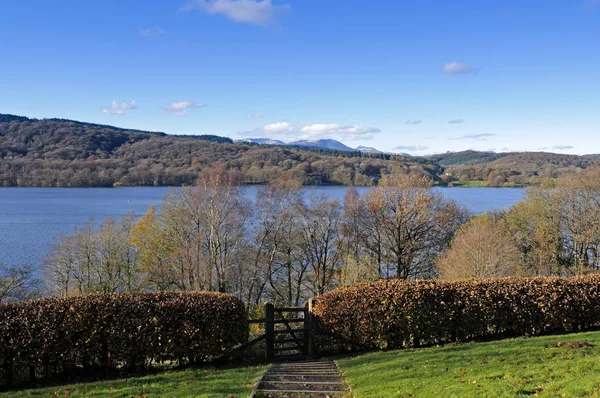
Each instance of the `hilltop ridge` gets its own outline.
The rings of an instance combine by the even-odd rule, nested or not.
[[[140,185],[192,185],[202,169],[219,164],[241,171],[246,183],[259,184],[270,182],[285,174],[299,179],[305,184],[376,185],[383,169],[387,172],[416,172],[430,177],[442,185],[525,186],[537,183],[545,178],[556,178],[562,174],[575,172],[600,163],[600,155],[572,155],[543,152],[513,152],[499,153],[468,150],[420,157],[384,153],[369,147],[351,148],[335,140],[298,141],[287,143],[276,140],[250,139],[233,142],[230,138],[207,134],[195,135],[176,135],[61,119],[33,119],[21,116],[0,114],[0,186],[54,186],[58,187]]]
[[[246,183],[257,184],[267,183],[284,175],[301,180],[305,184],[372,185],[379,179],[381,170],[414,170],[436,179],[441,171],[435,163],[425,160],[418,161],[401,156],[386,154],[367,154],[314,147],[264,146],[235,142],[229,138],[212,135],[174,135],[61,119],[32,119],[20,116],[0,114],[0,186],[78,187],[136,185],[165,186],[193,185],[202,169],[221,164],[228,168],[240,171]]]

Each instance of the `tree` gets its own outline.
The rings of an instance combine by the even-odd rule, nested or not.
[[[128,214],[120,220],[109,217],[105,218],[96,229],[92,219],[82,227],[75,227],[73,235],[63,235],[56,239],[51,251],[44,261],[44,271],[46,284],[50,291],[60,295],[137,291],[142,288],[142,280],[139,268],[138,255],[136,250],[130,243],[130,232],[135,219],[135,214]]]
[[[441,279],[484,278],[516,275],[520,262],[520,252],[511,236],[503,227],[498,218],[488,214],[484,214],[475,217],[460,227],[447,253],[440,256],[437,261],[437,268]]]
[[[341,255],[337,248],[340,232],[341,206],[338,200],[328,200],[323,196],[319,196],[312,194],[308,206],[302,209],[300,225],[301,231],[300,245],[303,255],[307,262],[309,273],[309,279],[310,289],[314,295],[320,295],[336,286],[335,278],[339,276],[339,271]]]
[[[249,294],[253,297],[256,304],[265,295],[272,301],[287,305],[297,305],[304,297],[304,284],[307,272],[307,263],[303,259],[300,248],[299,217],[304,205],[300,190],[301,184],[300,180],[283,178],[259,191],[256,206],[256,222],[253,249],[254,257]]]
[[[504,217],[504,223],[511,234],[521,253],[522,264],[527,274],[536,276],[563,275],[565,264],[562,252],[563,246],[561,235],[561,214],[562,201],[554,188],[533,188],[528,191],[526,198],[512,207]]]
[[[239,173],[227,171],[223,166],[200,173],[196,187],[185,187],[180,191],[171,191],[165,198],[158,213],[152,208],[134,226],[133,241],[140,251],[141,265],[148,283],[155,289],[201,290],[231,292],[242,296],[247,272],[243,259],[247,246],[247,237],[246,230],[250,213],[249,205],[242,195],[240,188],[241,177]]]
[[[352,284],[372,280],[376,280],[381,273],[373,266],[382,263],[369,254],[378,252],[377,248],[380,248],[377,231],[371,231],[368,216],[368,209],[365,202],[360,196],[355,187],[349,187],[345,194],[342,218],[340,222],[340,231],[341,237],[338,243],[338,251],[341,253],[343,266],[340,275],[340,284]]]
[[[39,280],[34,277],[33,269],[29,266],[5,266],[0,263],[0,303],[24,300],[36,297],[39,293]]]
[[[281,179],[263,188],[258,191],[254,224],[252,229],[255,230],[252,245],[251,275],[247,289],[248,303],[258,304],[265,294],[273,301],[279,302],[290,305],[299,302],[301,293],[298,292],[303,280],[303,274],[291,275],[296,271],[295,250],[293,250],[295,227],[295,220],[298,210],[302,206],[301,181],[292,179]]]
[[[404,279],[411,278],[429,278],[435,273],[434,260],[448,245],[466,215],[465,211],[452,201],[445,199],[442,195],[431,190],[432,180],[413,174],[383,176],[378,188],[369,192],[365,198],[369,225],[366,229],[367,246],[377,255],[381,276],[386,278],[395,277]]]
[[[506,217],[508,227],[520,247],[525,264],[529,273],[536,275],[579,275],[600,270],[600,168],[593,167],[574,175],[564,176],[553,182],[547,182],[538,187],[529,190],[527,198],[510,210]]]

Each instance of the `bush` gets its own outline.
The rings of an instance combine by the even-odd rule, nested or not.
[[[600,275],[570,278],[510,278],[479,280],[468,280],[452,282],[387,280],[340,288],[316,298],[314,306],[315,326],[315,344],[320,352],[339,352],[378,348],[417,347],[421,345],[439,344],[483,338],[488,339],[509,336],[535,335],[558,332],[575,332],[600,326]]]
[[[0,387],[38,378],[53,379],[68,375],[91,372],[108,372],[118,370],[137,370],[158,362],[172,361],[178,364],[194,363],[209,360],[223,355],[248,339],[247,316],[244,304],[234,296],[217,293],[196,292],[184,293],[167,292],[163,293],[122,294],[102,294],[61,298],[51,298],[11,304],[0,305]]]

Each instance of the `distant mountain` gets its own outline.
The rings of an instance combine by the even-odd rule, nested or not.
[[[357,151],[350,147],[349,147],[338,141],[330,139],[319,139],[317,140],[300,140],[287,143],[286,145],[290,146],[305,147],[314,147],[344,151]]]
[[[358,151],[364,153],[384,153],[372,147],[360,146],[359,146],[355,149]]]
[[[280,145],[278,146],[286,145],[283,141],[266,138],[245,138],[247,139],[236,140],[236,142],[245,143],[252,143],[262,145]]]
[[[360,146],[356,148],[352,148],[338,141],[331,139],[305,140],[298,140],[286,143],[282,141],[268,138],[246,138],[244,139],[236,140],[236,142],[243,143],[252,143],[262,145],[273,145],[284,146],[299,147],[316,148],[343,151],[359,152],[369,154],[380,154],[385,153],[372,147]],[[407,156],[404,153],[403,156]]]

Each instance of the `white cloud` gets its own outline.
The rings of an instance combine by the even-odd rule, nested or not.
[[[118,109],[106,109],[106,108],[101,111],[106,114],[117,115],[124,115],[125,113],[125,111]]]
[[[484,134],[470,134],[455,138],[451,138],[449,139],[462,140],[487,140],[487,138],[492,137],[497,135],[495,134],[491,134],[488,133]]]
[[[454,124],[461,124],[465,122],[463,119],[454,119],[452,120],[451,120],[447,123]]]
[[[273,5],[271,0],[190,0],[187,4],[180,8],[180,11],[187,12],[194,10],[200,10],[208,14],[221,14],[234,21],[239,22],[262,26],[266,26],[273,23],[281,16],[288,14],[291,10],[291,5],[287,4],[279,5]]]
[[[247,113],[246,118],[260,118],[264,116],[263,114],[259,113],[254,113],[250,114],[248,114]]]
[[[393,150],[400,151],[406,151],[413,152],[424,151],[428,149],[429,149],[429,147],[425,145],[410,145],[406,146],[397,146],[393,148]]]
[[[117,115],[125,115],[127,110],[133,110],[137,109],[137,103],[133,100],[129,102],[120,103],[115,100],[113,100],[110,108],[105,108],[101,111],[106,114]]]
[[[568,145],[560,145],[556,146],[553,146],[552,149],[555,150],[563,150],[574,149],[574,146]]]
[[[139,31],[140,35],[144,37],[151,37],[158,36],[162,35],[166,33],[166,30],[161,27],[157,26],[152,28],[140,29]]]
[[[408,120],[404,123],[406,124],[417,125],[422,123],[422,120]]]
[[[184,115],[191,109],[196,109],[205,107],[207,105],[201,103],[185,101],[175,102],[171,104],[161,107],[161,112],[165,113],[169,113],[174,116],[180,116]]]
[[[303,136],[307,138],[320,138],[330,136],[342,136],[349,140],[354,140],[372,138],[372,135],[381,132],[380,129],[356,125],[332,124],[314,124],[303,126],[300,130]]]
[[[279,134],[288,133],[293,131],[293,127],[290,123],[286,122],[277,122],[279,123],[274,123],[266,125],[261,129],[266,133],[277,134]]]
[[[455,61],[446,63],[442,68],[442,72],[450,74],[467,74],[477,72],[479,69],[473,67],[467,64],[461,63]]]
[[[279,122],[266,125],[250,132],[255,135],[263,135],[269,138],[274,138],[294,140],[301,139],[314,139],[327,138],[342,139],[347,141],[358,140],[367,140],[372,138],[374,134],[380,133],[381,129],[364,126],[334,123],[324,123],[299,126],[286,122]],[[245,134],[251,133],[247,131]]]

